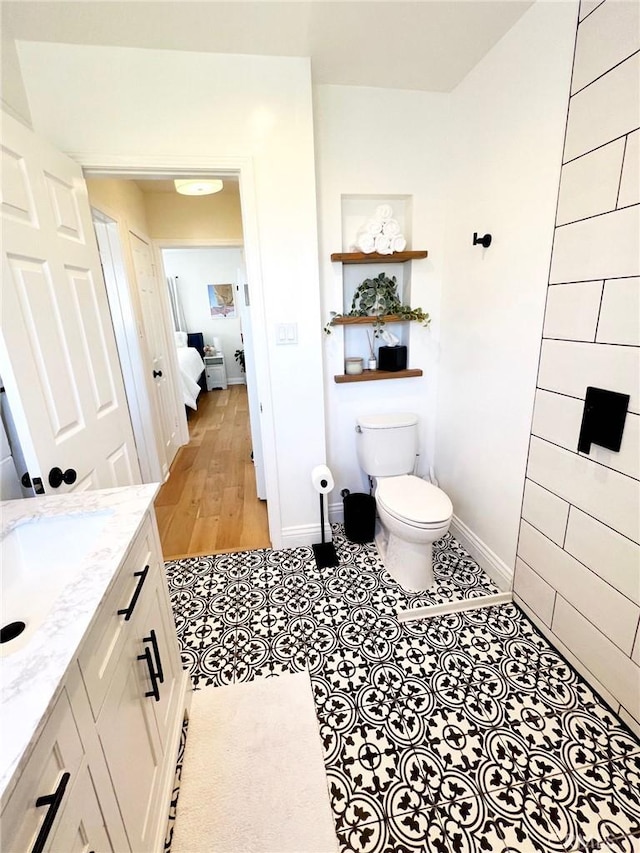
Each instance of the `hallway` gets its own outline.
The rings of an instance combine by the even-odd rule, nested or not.
[[[228,389],[201,393],[198,399],[198,411],[189,411],[189,444],[179,449],[172,466],[170,476],[160,490],[155,505],[163,552],[166,559],[270,547],[266,502],[256,498],[254,466],[252,460],[246,385],[230,385]]]

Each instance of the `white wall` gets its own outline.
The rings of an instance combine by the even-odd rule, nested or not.
[[[410,324],[409,366],[423,368],[423,377],[341,385],[334,383],[334,375],[344,373],[345,335],[350,332],[336,326],[324,344],[328,458],[337,486],[331,497],[332,518],[341,517],[340,489],[347,487],[354,492],[369,488],[356,460],[354,422],[359,413],[377,411],[416,411],[421,418],[421,474],[433,459],[441,280],[444,263],[443,209],[446,197],[445,166],[449,124],[448,95],[355,87],[319,86],[314,88],[314,103],[320,235],[320,258],[323,322],[327,321],[331,311],[343,312],[343,265],[330,262],[330,254],[349,249],[343,242],[341,199],[343,195],[371,196],[370,213],[384,196],[410,196],[411,214],[408,249],[428,249],[429,258],[411,262],[411,304],[432,314],[432,326],[426,330],[417,323]],[[344,268],[364,280],[380,270],[365,265]],[[380,266],[389,276],[400,273],[396,265]],[[346,355],[368,355],[364,349]]]
[[[640,187],[638,178],[640,6],[607,0],[582,18],[578,27],[572,87],[539,369],[514,586],[517,600],[629,725],[640,733],[640,358]],[[577,453],[586,387],[590,385],[631,395],[619,453],[593,444],[588,454]]]
[[[109,162],[136,164],[185,158],[185,166],[202,158],[251,157],[256,186],[240,186],[252,198],[242,198],[243,218],[249,206],[256,211],[259,246],[252,256],[249,235],[245,228],[247,268],[251,286],[261,288],[265,308],[263,322],[256,323],[257,369],[260,386],[265,375],[270,377],[271,395],[262,393],[263,434],[275,450],[274,458],[265,459],[271,522],[275,508],[275,490],[279,490],[281,518],[278,530],[271,529],[274,544],[314,541],[319,531],[317,497],[310,484],[310,470],[325,459],[320,310],[317,259],[317,233],[310,67],[309,59],[201,54],[185,52],[20,42],[19,55],[35,129],[84,164],[97,161],[102,152]],[[298,346],[276,346],[276,323],[297,323]]]
[[[447,217],[446,270],[443,294],[436,455],[436,474],[454,503],[454,533],[466,532],[477,547],[476,557],[483,555],[508,577],[513,571],[535,379],[549,265],[577,8],[575,3],[536,3],[452,93]],[[471,245],[474,232],[493,234],[493,243],[489,249]]]
[[[177,276],[178,287],[188,332],[204,332],[204,344],[213,345],[214,336],[219,339],[224,354],[228,381],[232,384],[245,382],[245,378],[234,356],[235,351],[242,347],[239,311],[236,307],[236,316],[222,319],[215,319],[210,315],[207,284],[235,284],[238,277],[238,270],[244,267],[243,252],[241,248],[186,248],[182,249],[163,249],[162,254],[165,271],[168,276]]]

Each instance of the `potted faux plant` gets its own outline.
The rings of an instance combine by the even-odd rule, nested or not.
[[[430,316],[420,308],[413,308],[402,304],[398,296],[396,277],[389,277],[383,272],[376,277],[364,280],[355,291],[350,310],[347,314],[341,314],[337,312],[331,312],[330,321],[325,325],[324,330],[327,334],[331,334],[331,327],[336,319],[342,317],[375,317],[374,333],[377,337],[384,323],[384,317],[394,315],[403,320],[416,320],[427,326],[430,322]]]

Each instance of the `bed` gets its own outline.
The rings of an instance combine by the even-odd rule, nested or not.
[[[175,338],[180,372],[181,384],[185,406],[197,410],[197,398],[203,387],[204,378],[204,370],[202,333],[195,333],[175,332]]]

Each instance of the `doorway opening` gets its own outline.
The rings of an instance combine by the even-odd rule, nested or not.
[[[254,492],[263,500],[269,499],[268,514],[263,508],[264,524],[268,531],[258,544],[248,543],[241,538],[235,543],[226,535],[220,538],[224,544],[214,550],[240,550],[246,547],[268,547],[273,540],[271,529],[277,528],[279,516],[274,478],[269,477],[269,464],[264,465],[264,446],[269,444],[270,435],[263,436],[261,414],[264,409],[264,401],[270,397],[266,359],[257,359],[255,350],[266,349],[264,341],[256,340],[252,329],[265,324],[250,322],[257,312],[263,312],[261,296],[250,277],[251,268],[258,269],[255,279],[259,286],[258,249],[251,237],[253,213],[245,211],[240,199],[242,168],[235,175],[211,173],[207,176],[222,177],[225,184],[235,185],[238,233],[230,238],[216,228],[216,218],[206,217],[204,198],[183,199],[174,192],[173,179],[180,172],[160,173],[93,170],[86,175],[91,204],[110,223],[102,222],[103,229],[111,227],[126,245],[121,246],[122,264],[135,292],[130,294],[134,314],[142,311],[142,301],[137,283],[132,244],[135,238],[147,240],[153,248],[154,272],[162,305],[159,315],[163,324],[166,347],[165,360],[176,376],[179,370],[174,349],[174,328],[166,279],[172,270],[166,270],[168,256],[190,251],[213,251],[233,248],[238,255],[235,272],[228,283],[233,285],[237,317],[236,326],[241,327],[240,345],[226,354],[227,362],[235,359],[236,350],[242,350],[246,367],[247,387],[234,388],[235,381],[231,383],[225,402],[239,431],[243,428],[237,425],[243,413],[250,431],[249,450],[256,462]],[[179,400],[176,415],[180,428],[182,450],[191,450],[168,459],[166,473],[161,457],[159,462],[163,480],[168,475],[163,490],[180,491],[179,473],[197,457],[202,461],[206,450],[189,448],[189,426],[202,433],[205,412],[221,420],[222,410],[215,413],[209,401],[191,412],[188,424],[184,408]],[[207,317],[203,315],[201,321],[190,319],[197,326],[186,331],[204,332],[204,344],[215,346],[213,330],[207,327]],[[220,276],[204,273],[196,283],[203,295],[210,284],[220,284]],[[232,508],[227,499],[224,510],[229,530],[233,527],[232,520],[242,516],[243,507]],[[196,535],[188,551],[164,556],[184,556],[188,554],[204,553],[209,549],[197,546],[203,539]],[[192,513],[198,511],[192,486],[181,486],[188,491],[185,497]],[[141,444],[153,455],[148,428],[139,430]],[[129,322],[128,339],[145,337],[145,329],[141,337],[139,319],[137,325]],[[140,395],[144,398],[144,386],[149,387],[149,377],[141,377]],[[231,217],[228,212],[234,205],[227,200],[227,233]],[[198,398],[203,404],[209,392],[204,390]],[[237,381],[237,365],[233,362],[231,372]],[[135,361],[136,353],[126,353],[130,361]],[[190,211],[185,209],[184,201],[193,205]],[[153,417],[153,401],[147,401]],[[255,366],[261,360],[263,365],[262,371]],[[218,403],[223,403],[223,396],[218,396]],[[214,473],[217,465],[214,459],[212,467]],[[207,477],[201,472],[199,482]],[[211,501],[207,507],[211,513]],[[156,410],[160,404],[155,400]],[[261,379],[263,386],[259,392]]]

